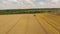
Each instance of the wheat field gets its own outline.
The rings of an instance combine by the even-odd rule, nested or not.
[[[49,14],[15,14],[11,15],[0,15],[0,34],[60,34],[60,16]]]

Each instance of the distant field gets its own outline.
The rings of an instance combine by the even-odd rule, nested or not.
[[[14,9],[4,10],[0,10],[0,15],[9,14],[30,14],[41,13],[51,13],[52,14],[53,13],[54,14],[59,11],[60,13],[60,9],[59,8],[55,8],[51,9],[53,8],[49,9],[48,8],[46,9]]]
[[[29,14],[40,13],[50,13],[47,11],[32,11],[34,10],[30,11],[31,10],[27,11],[8,11],[2,10],[1,12],[0,10],[0,14]]]

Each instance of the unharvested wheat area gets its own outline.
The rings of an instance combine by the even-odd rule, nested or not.
[[[19,10],[15,9],[17,10],[14,9],[12,10],[0,10],[0,34],[60,34],[60,9],[24,9],[20,10],[22,9]]]

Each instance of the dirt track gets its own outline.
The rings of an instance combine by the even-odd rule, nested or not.
[[[0,15],[0,34],[60,34],[60,16],[53,15],[47,14],[36,14],[36,16],[35,16],[32,14],[21,14],[19,15]]]

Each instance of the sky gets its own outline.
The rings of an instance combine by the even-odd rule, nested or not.
[[[0,0],[0,9],[23,9],[36,8],[60,8],[60,0]]]

